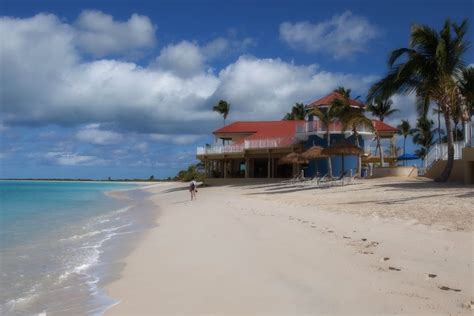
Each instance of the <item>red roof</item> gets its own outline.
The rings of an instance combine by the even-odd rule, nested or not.
[[[244,138],[247,140],[265,139],[278,138],[291,138],[295,136],[297,125],[304,123],[306,121],[300,120],[283,120],[279,121],[238,121],[218,129],[213,132],[215,134],[251,134]],[[397,129],[385,123],[378,120],[372,120],[378,132],[396,132]],[[243,138],[239,141],[242,142]]]
[[[343,95],[335,91],[334,91],[328,95],[313,102],[305,107],[310,108],[322,106],[327,106],[331,104],[335,99],[343,99]],[[349,102],[351,106],[355,106],[362,107],[363,105],[361,102],[353,99],[349,99]]]
[[[238,121],[223,127],[214,131],[214,134],[240,133],[245,134],[253,134],[245,138],[247,139],[264,139],[273,138],[294,137],[296,130],[296,126],[303,123],[305,121],[297,120],[282,120],[280,121]]]
[[[397,129],[379,120],[371,120],[374,122],[376,130],[380,132],[397,132]]]

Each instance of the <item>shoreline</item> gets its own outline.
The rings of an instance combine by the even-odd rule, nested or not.
[[[473,249],[472,230],[449,230],[449,226],[421,225],[416,221],[393,217],[361,216],[358,212],[326,210],[313,203],[297,203],[304,194],[310,200],[313,192],[298,191],[294,193],[269,195],[268,186],[205,187],[199,190],[197,201],[190,203],[186,184],[175,184],[165,188],[149,188],[151,199],[161,209],[157,227],[150,229],[123,261],[124,267],[120,278],[104,286],[108,295],[122,302],[105,311],[107,315],[182,314],[308,314],[320,313],[383,314],[391,313],[468,314],[473,294],[471,283],[474,279],[470,259]],[[322,193],[337,194],[338,188],[331,188]],[[339,190],[355,190],[361,188],[354,185]],[[368,186],[378,186],[377,182],[368,182]],[[409,199],[407,203],[420,203]],[[300,199],[293,199],[296,193]]]

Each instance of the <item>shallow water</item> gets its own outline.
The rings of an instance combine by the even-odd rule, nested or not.
[[[107,279],[113,279],[120,268],[115,262],[125,249],[124,245],[137,237],[152,222],[148,218],[150,214],[145,198],[139,190],[124,191],[125,199],[117,199],[105,194],[108,190],[131,189],[136,186],[121,184],[78,182],[0,181],[0,315],[28,315],[35,314],[58,315],[83,314],[102,314],[105,309],[116,303],[113,299],[107,297],[100,287]]]

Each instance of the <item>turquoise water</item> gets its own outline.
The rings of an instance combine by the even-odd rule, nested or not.
[[[107,192],[112,190],[136,188],[134,185],[109,183],[75,182],[0,181],[0,290],[0,315],[61,314],[101,314],[107,305],[113,304],[112,300],[106,297],[97,286],[100,280],[99,268],[106,243],[112,241],[114,237],[136,232],[138,227],[131,211],[134,206],[130,199],[118,199],[110,197]]]

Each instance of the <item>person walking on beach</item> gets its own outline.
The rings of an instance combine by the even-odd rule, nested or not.
[[[189,190],[191,194],[191,202],[193,199],[196,200],[197,186],[197,184],[194,178],[193,178],[189,185]]]

